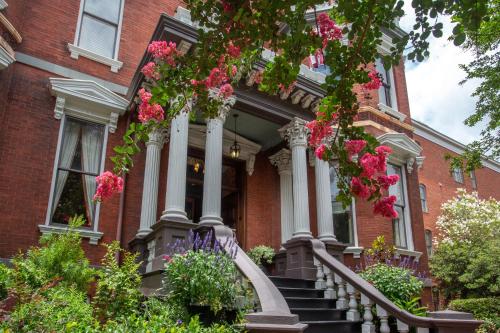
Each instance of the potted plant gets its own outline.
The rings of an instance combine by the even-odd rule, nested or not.
[[[273,248],[263,245],[259,245],[249,250],[247,254],[252,260],[256,264],[267,274],[269,273],[269,265],[271,265],[275,256],[275,252]]]

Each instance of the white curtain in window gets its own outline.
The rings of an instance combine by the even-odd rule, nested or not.
[[[66,119],[62,140],[63,144],[60,152],[59,163],[59,168],[65,168],[70,169],[77,147],[80,129],[80,124]],[[66,181],[68,177],[69,173],[68,171],[59,170],[57,178],[53,202],[52,211],[53,215],[58,204],[65,185]]]
[[[82,132],[82,166],[84,171],[99,174],[99,165],[101,156],[102,138],[102,128],[94,126],[84,126]],[[84,191],[86,206],[89,218],[93,221],[95,212],[95,204],[92,200],[96,190],[96,183],[95,176],[91,175],[84,175]]]

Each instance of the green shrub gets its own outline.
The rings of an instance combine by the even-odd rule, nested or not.
[[[410,270],[404,268],[392,266],[380,263],[368,267],[359,275],[372,284],[388,298],[394,302],[407,302],[420,295],[423,289],[423,282],[414,276],[412,274]]]
[[[475,319],[483,320],[488,321],[482,328],[485,332],[489,332],[488,327],[492,327],[492,324],[497,328],[492,331],[494,332],[498,329],[500,329],[500,297],[489,297],[487,298],[457,299],[450,302],[448,306],[452,310],[472,313]]]
[[[419,297],[415,297],[408,301],[397,300],[393,302],[400,308],[412,314],[417,316],[426,317],[427,315],[427,307],[423,306],[425,307],[420,306],[420,302],[421,298]]]
[[[13,332],[68,332],[77,331],[86,327],[95,327],[96,323],[93,317],[92,308],[86,301],[86,295],[82,292],[76,289],[62,286],[57,286],[41,293],[32,295],[31,301],[19,305],[10,315],[9,320],[4,322],[0,327],[7,331],[8,328]]]
[[[6,266],[2,264],[0,264],[0,300],[2,300],[6,298],[8,294],[8,290],[11,285],[12,274],[10,269]]]
[[[31,247],[24,255],[20,253],[13,258],[12,279],[18,294],[30,293],[30,292],[51,283],[55,280],[60,280],[60,283],[70,287],[74,287],[78,290],[84,292],[86,291],[95,274],[95,270],[89,267],[89,262],[81,246],[81,240],[80,235],[73,229],[83,223],[82,217],[78,217],[70,220],[70,228],[67,232],[60,234],[51,234],[42,236],[40,241],[41,247]]]
[[[176,254],[168,258],[166,263],[165,270],[164,286],[169,300],[186,307],[193,305],[209,306],[213,312],[217,313],[223,308],[236,308],[236,300],[238,295],[242,294],[242,290],[241,286],[237,281],[236,268],[231,258],[227,255],[221,252],[199,251],[190,250],[183,254]]]
[[[247,255],[256,263],[254,264],[260,265],[264,262],[268,264],[271,264],[275,255],[275,253],[274,249],[268,246],[263,245],[259,245],[251,249],[247,252]]]
[[[93,302],[96,316],[102,321],[106,321],[110,318],[126,317],[137,311],[139,306],[142,295],[139,289],[141,284],[141,277],[137,271],[141,263],[136,263],[137,255],[121,250],[118,242],[114,242],[106,246],[107,251],[102,260],[102,269],[98,271],[98,276],[96,292]],[[117,260],[116,255],[119,251],[123,253],[123,260],[121,266]]]

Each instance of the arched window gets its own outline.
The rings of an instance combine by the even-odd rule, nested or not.
[[[427,198],[427,194],[426,187],[424,184],[420,184],[419,187],[421,204],[423,213],[424,212],[428,212]]]

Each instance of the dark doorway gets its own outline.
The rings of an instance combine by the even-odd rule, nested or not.
[[[236,231],[241,228],[243,217],[242,203],[244,162],[224,157],[222,168],[222,190],[221,213],[224,224],[228,226]],[[202,215],[203,185],[204,171],[204,152],[190,147],[188,152],[187,175],[186,198],[186,212],[189,219],[196,223],[198,223]],[[241,233],[237,232],[238,236]]]

